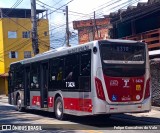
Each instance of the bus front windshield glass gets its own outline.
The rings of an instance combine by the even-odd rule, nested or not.
[[[127,44],[117,43],[109,43],[107,44],[100,44],[100,48],[102,61],[102,66],[104,74],[108,75],[109,76],[120,77],[118,76],[123,77],[142,76],[145,72],[145,45],[142,43]]]
[[[140,45],[136,45],[135,43],[135,45],[129,44],[128,45],[124,44],[107,44],[103,46],[102,45],[101,51],[102,49],[102,58],[104,63],[116,63],[116,64],[120,63],[121,65],[121,63],[138,64],[143,64],[145,60],[145,50],[144,46]]]

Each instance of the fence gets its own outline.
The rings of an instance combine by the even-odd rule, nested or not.
[[[148,45],[148,48],[151,49],[155,48],[160,47],[160,28],[158,29],[156,29],[145,32],[138,34],[125,37],[122,39],[134,40],[138,41],[141,40],[145,41]]]

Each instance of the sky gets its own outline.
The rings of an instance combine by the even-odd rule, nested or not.
[[[48,13],[53,12],[49,17],[50,29],[54,29],[55,30],[51,30],[50,34],[52,35],[51,41],[52,43],[52,40],[56,42],[56,41],[60,42],[60,41],[62,37],[64,40],[65,36],[65,18],[66,20],[65,11],[65,4],[69,3],[68,4],[69,16],[69,22],[70,31],[76,34],[77,32],[78,31],[74,31],[72,27],[72,21],[80,20],[89,19],[93,18],[93,13],[95,10],[96,16],[96,18],[100,18],[110,13],[111,12],[117,11],[119,9],[128,7],[130,5],[136,5],[137,3],[137,1],[141,2],[145,2],[149,0],[37,0],[36,1],[37,10],[38,9],[49,9]],[[0,0],[0,7],[3,8],[11,8],[17,1],[22,3],[15,7],[17,8],[31,8],[30,0]],[[53,39],[57,38],[57,35],[60,39],[55,40]],[[59,8],[62,10],[57,10],[55,9]],[[47,5],[42,4],[41,2],[45,3]],[[77,40],[77,39],[78,38],[74,39]],[[74,41],[73,41],[74,43],[76,42]],[[60,37],[59,36],[61,36],[61,38]]]

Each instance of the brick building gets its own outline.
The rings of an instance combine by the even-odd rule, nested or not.
[[[108,34],[108,26],[110,23],[110,19],[106,17],[106,18],[93,19],[87,20],[73,21],[73,28],[76,30],[78,30],[78,36],[79,44],[81,44],[91,41],[95,40],[104,39],[109,37]]]

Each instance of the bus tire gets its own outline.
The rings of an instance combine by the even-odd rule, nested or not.
[[[65,119],[64,118],[64,112],[63,105],[63,101],[61,97],[57,97],[55,101],[55,117],[59,120]]]
[[[20,112],[24,111],[24,107],[22,107],[22,102],[20,98],[20,96],[17,97],[16,106],[16,110]]]
[[[104,121],[110,119],[111,115],[109,114],[99,114],[101,115],[97,115],[97,116],[93,118],[100,121]]]

